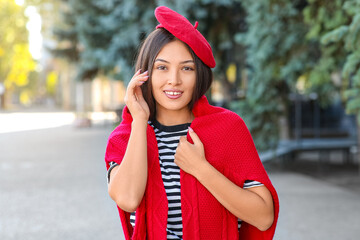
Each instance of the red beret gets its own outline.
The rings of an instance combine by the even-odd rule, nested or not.
[[[160,6],[155,9],[155,16],[160,24],[155,28],[164,28],[172,34],[177,38],[186,43],[194,52],[205,64],[211,68],[215,67],[216,64],[213,55],[212,50],[210,45],[201,33],[197,30],[198,22],[196,22],[194,26],[183,16],[176,12],[164,6]]]

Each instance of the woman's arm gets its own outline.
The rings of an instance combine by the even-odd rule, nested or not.
[[[147,147],[146,132],[147,124],[134,122],[132,124],[132,129],[125,154],[121,164],[113,168],[110,174],[110,181],[108,185],[108,191],[110,196],[122,210],[129,212],[135,211],[142,199],[144,194],[147,180]]]
[[[260,230],[263,231],[267,230],[272,224],[274,219],[274,214],[272,197],[268,189],[264,186],[255,187],[247,189],[243,189],[233,183],[206,161],[194,174],[194,175],[204,187],[206,187],[209,191],[223,206],[240,219],[256,227]]]
[[[198,180],[223,206],[240,219],[258,228],[259,230],[264,231],[268,229],[272,224],[274,220],[274,212],[272,196],[269,191],[265,186],[261,186],[247,189],[243,189],[232,182],[216,169],[205,159],[204,148],[198,136],[191,129],[189,132],[194,144],[188,142],[185,137],[180,139],[180,142],[175,157],[175,162],[181,169],[197,178]]]
[[[110,196],[122,210],[129,212],[135,211],[142,199],[144,194],[147,181],[147,173],[148,169],[147,162],[147,138],[146,134],[147,128],[147,123],[149,115],[149,109],[141,93],[140,87],[147,79],[147,73],[140,74],[139,70],[129,83],[126,94],[125,101],[133,118],[130,136],[124,157],[120,165],[113,168],[110,174],[110,180],[108,186],[108,191]]]

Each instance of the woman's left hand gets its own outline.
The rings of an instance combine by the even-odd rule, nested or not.
[[[174,158],[174,162],[184,171],[196,177],[196,171],[202,167],[204,163],[208,163],[205,157],[204,147],[200,139],[196,133],[189,127],[189,134],[195,144],[188,143],[186,136],[181,136]]]

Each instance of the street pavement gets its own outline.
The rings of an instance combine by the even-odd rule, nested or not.
[[[104,155],[107,138],[112,128],[101,126],[95,126],[91,128],[77,129],[69,125],[61,127],[0,134],[0,240],[83,240],[122,239],[122,232],[115,204],[111,200],[107,193],[106,172],[104,161]]]
[[[280,201],[280,210],[278,226],[275,235],[274,239],[299,240],[354,240],[359,239],[360,233],[360,194],[341,187],[332,185],[326,182],[307,176],[295,173],[287,172],[270,173],[270,177],[278,193]]]
[[[0,133],[0,240],[61,240],[65,239],[82,240],[124,239],[115,205],[107,194],[106,173],[104,161],[104,155],[107,138],[113,127],[108,124],[98,124],[90,128],[79,128],[69,125],[41,129]],[[344,239],[352,240],[359,239],[360,233],[360,193],[305,175],[289,171],[269,169],[269,175],[278,192],[280,200],[280,212],[278,225],[274,239],[297,240],[325,239],[330,240]]]

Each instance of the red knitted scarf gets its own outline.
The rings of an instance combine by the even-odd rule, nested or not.
[[[228,110],[210,105],[204,96],[195,105],[193,111],[195,118],[191,126],[204,144],[206,159],[219,171],[238,186],[243,187],[245,180],[253,180],[261,182],[268,188],[272,195],[274,203],[275,217],[273,225],[266,231],[261,231],[247,223],[243,222],[239,233],[237,223],[237,218],[220,204],[203,185],[198,182],[193,176],[182,171],[180,172],[181,194],[181,203],[183,227],[183,240],[207,240],[212,239],[233,240],[242,239],[265,240],[273,238],[277,222],[279,207],[277,194],[260,160],[251,136],[243,120],[236,114]],[[148,125],[147,131],[148,151],[148,179],[144,197],[136,211],[136,220],[134,229],[130,223],[130,214],[118,208],[124,232],[126,239],[157,240],[163,240],[167,238],[166,228],[167,224],[168,202],[161,175],[156,137],[152,127]],[[126,107],[123,112],[123,121],[110,135],[106,151],[105,160],[108,169],[110,161],[114,161],[120,164],[125,153],[131,129],[132,117]],[[188,134],[188,140],[191,140]]]

